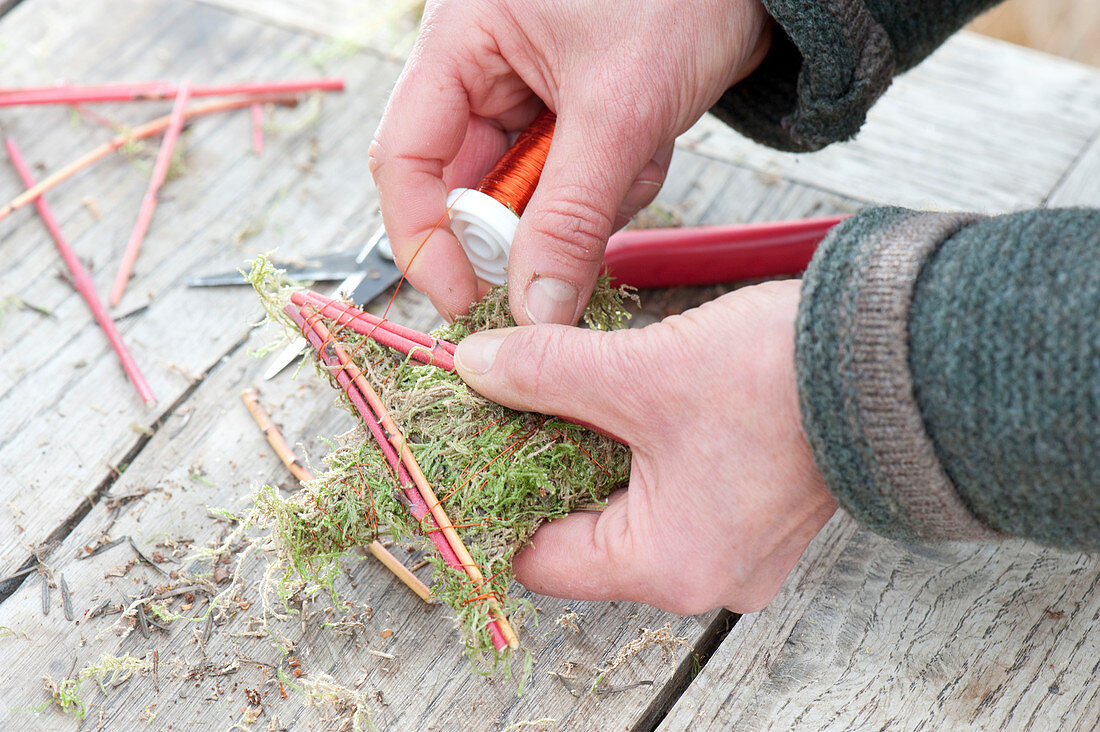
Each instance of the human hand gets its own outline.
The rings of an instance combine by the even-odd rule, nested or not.
[[[553,414],[593,425],[623,439],[633,449],[629,488],[614,494],[601,514],[578,513],[544,524],[514,562],[516,579],[535,592],[574,599],[641,601],[680,614],[696,614],[722,605],[738,613],[759,610],[771,600],[802,553],[837,507],[817,470],[801,428],[794,369],[794,323],[799,301],[799,281],[782,281],[743,289],[643,329],[607,333],[550,325],[489,331],[471,336],[458,345],[455,364],[462,378],[482,395],[513,408]]]
[[[507,148],[509,133],[525,128],[545,104],[557,114],[555,135],[540,183],[519,224],[511,252],[508,280],[516,322],[575,323],[593,287],[608,236],[654,198],[667,172],[674,139],[698,119],[730,87],[759,65],[770,43],[770,20],[760,0],[707,0],[699,2],[593,3],[586,0],[438,0],[428,3],[415,48],[391,96],[370,151],[370,163],[395,257],[413,286],[427,293],[443,315],[461,314],[485,290],[447,226],[445,198],[453,187],[473,187]]]

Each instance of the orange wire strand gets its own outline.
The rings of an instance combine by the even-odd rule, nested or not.
[[[571,442],[575,445],[590,459],[602,470],[610,477],[613,477],[608,469],[593,456],[577,441],[555,428],[554,432],[561,437]]]

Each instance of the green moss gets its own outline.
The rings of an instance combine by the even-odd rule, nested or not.
[[[82,688],[84,680],[95,679],[104,695],[108,694],[108,687],[113,688],[125,682],[135,673],[139,673],[148,669],[150,664],[146,660],[132,657],[128,654],[121,657],[117,657],[104,654],[98,663],[85,665],[75,676],[63,679],[59,684],[48,677],[44,679],[48,691],[63,712],[72,714],[79,719],[83,718],[87,711],[82,699]]]
[[[351,332],[335,328],[334,335],[380,395],[475,560],[489,580],[487,587],[473,587],[464,572],[447,568],[436,558],[434,596],[452,607],[472,657],[493,651],[487,628],[488,607],[482,598],[491,591],[501,598],[507,612],[519,612],[523,605],[508,598],[512,559],[543,521],[566,515],[579,504],[602,500],[629,478],[630,454],[626,447],[592,431],[557,418],[507,409],[474,393],[455,374],[405,358]],[[296,575],[331,589],[340,557],[352,547],[370,542],[381,530],[414,544],[431,544],[403,504],[404,496],[382,454],[364,428],[342,436],[324,460],[326,472],[285,500],[274,488],[261,488],[256,499],[260,515],[273,529],[274,545],[288,566],[286,579]],[[432,334],[453,342],[482,329],[512,325],[505,288],[496,288],[466,316]],[[602,280],[584,317],[591,328],[621,328],[629,317],[622,301],[627,292],[614,289]],[[250,276],[273,319],[286,323],[281,308],[289,296],[276,271],[264,260],[257,261]],[[318,373],[336,383],[325,367],[318,364]],[[344,406],[351,405],[338,387]]]

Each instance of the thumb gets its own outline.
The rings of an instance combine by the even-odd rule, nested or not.
[[[518,225],[509,258],[509,288],[514,316],[519,323],[575,323],[588,299],[602,263],[605,246],[617,220],[620,207],[637,176],[656,151],[638,144],[639,135],[605,119],[594,120],[563,114],[558,117],[551,146],[537,188]]]
[[[628,519],[628,498],[626,490],[611,495],[603,512],[577,512],[541,525],[530,542],[514,559],[515,578],[528,589],[540,594],[582,600],[631,600],[640,597],[638,585],[647,559],[634,550],[634,543],[645,548],[646,542],[630,541],[631,528]]]
[[[636,338],[630,331],[602,332],[555,325],[539,325],[485,331],[471,335],[459,343],[455,356],[456,370],[468,385],[487,398],[513,409],[554,415],[595,427],[629,443],[636,437],[641,424],[636,388],[625,391],[626,381],[621,374],[636,371],[634,354]]]

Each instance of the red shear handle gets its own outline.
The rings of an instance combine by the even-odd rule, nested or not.
[[[643,229],[623,231],[611,236],[603,260],[615,283],[644,288],[713,284],[731,281],[800,273],[806,268],[817,246],[829,231],[847,215],[795,221],[671,229]]]

